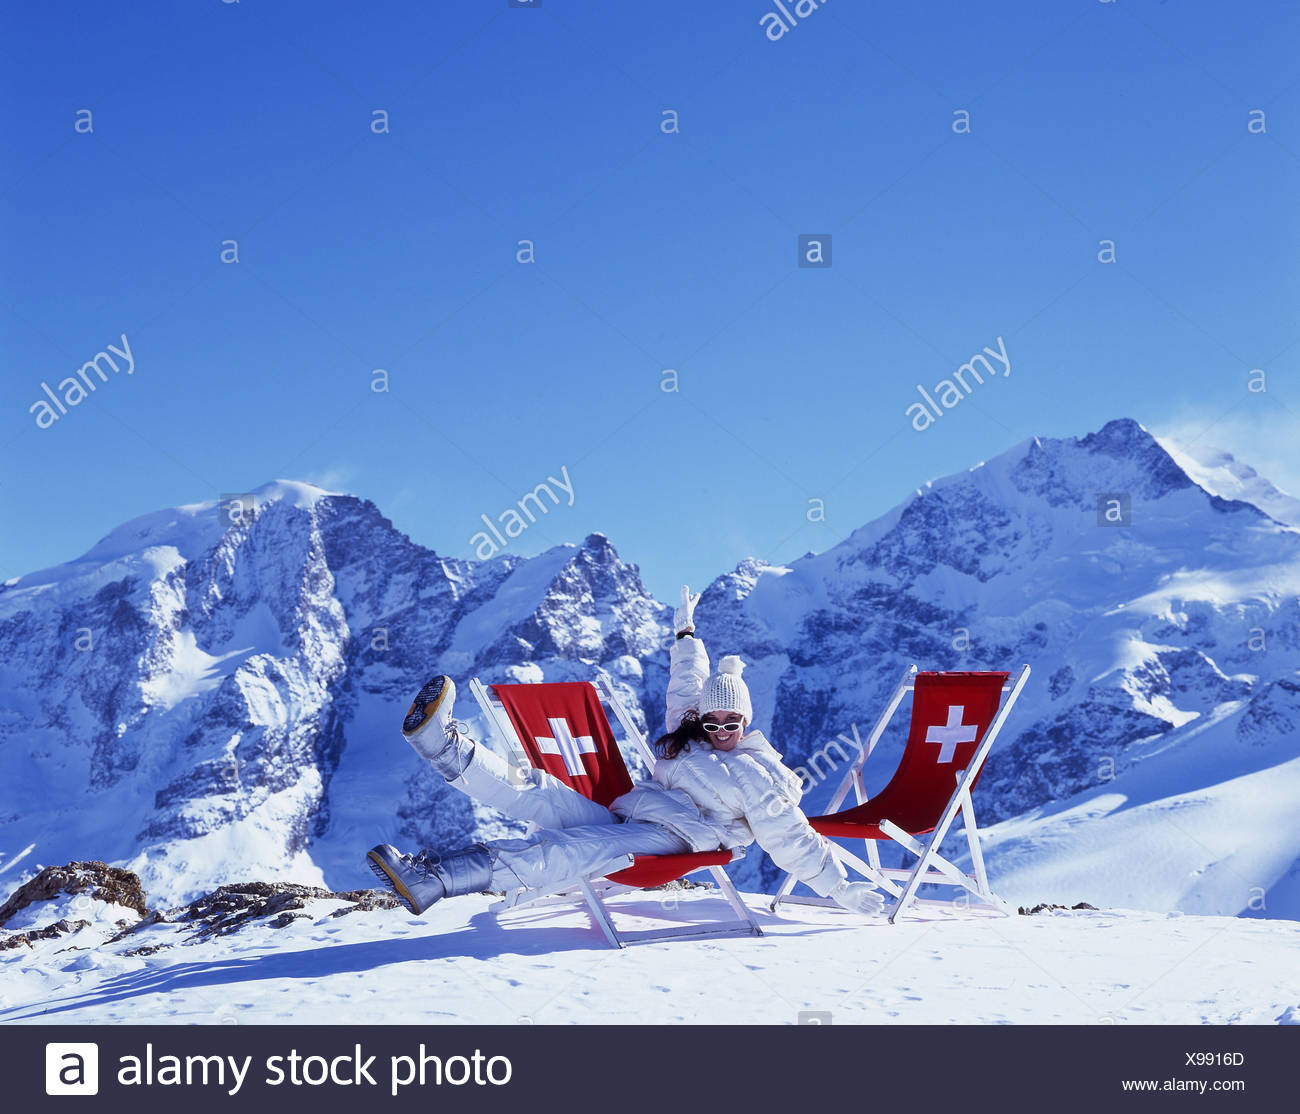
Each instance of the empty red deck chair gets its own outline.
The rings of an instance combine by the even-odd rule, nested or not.
[[[664,938],[763,934],[722,867],[744,853],[720,850],[669,855],[622,855],[588,876],[574,879],[546,892],[518,889],[490,908],[497,913],[526,906],[583,903],[612,946]],[[485,686],[475,677],[469,685],[494,732],[509,750],[605,807],[633,786],[601,702],[602,695],[617,715],[626,733],[652,767],[656,756],[607,681],[602,679],[600,692],[589,682],[558,682]],[[740,919],[632,933],[618,932],[603,897],[660,885],[706,868]]]
[[[920,884],[959,885],[986,903],[1010,913],[1010,907],[993,893],[988,884],[971,797],[991,746],[1031,672],[1026,664],[1012,681],[1008,672],[918,672],[913,664],[907,669],[884,712],[832,798],[828,814],[809,818],[813,829],[830,838],[858,838],[866,840],[867,862],[836,844],[839,859],[896,897],[890,916],[891,924],[913,902]],[[874,798],[868,798],[861,769],[908,691],[913,693],[910,728],[899,766],[886,786]],[[974,873],[967,875],[938,853],[938,849],[958,813],[962,815]],[[918,857],[909,869],[882,868],[876,842],[890,839]],[[773,909],[782,901],[826,905],[825,899],[789,896],[796,880],[787,874],[772,904]],[[857,806],[836,812],[851,788],[855,791]]]

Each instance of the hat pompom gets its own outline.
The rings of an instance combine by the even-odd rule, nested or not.
[[[739,656],[734,654],[724,656],[719,662],[717,669],[719,673],[732,674],[738,677],[746,665]]]

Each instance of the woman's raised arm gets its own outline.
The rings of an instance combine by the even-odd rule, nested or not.
[[[675,610],[674,621],[676,637],[670,649],[670,674],[666,695],[666,730],[672,732],[679,726],[686,711],[697,707],[702,689],[710,671],[709,659],[702,641],[693,636],[694,629],[693,616],[694,608],[700,598],[698,594],[692,596],[687,585],[682,585],[681,605]]]

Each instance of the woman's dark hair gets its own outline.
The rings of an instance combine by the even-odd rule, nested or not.
[[[706,742],[708,738],[701,725],[701,721],[697,712],[692,709],[687,711],[676,729],[658,738],[654,744],[655,753],[662,759],[676,759],[691,742]]]

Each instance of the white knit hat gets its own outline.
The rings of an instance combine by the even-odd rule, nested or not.
[[[739,713],[747,722],[752,722],[753,714],[749,690],[740,676],[745,664],[737,655],[727,655],[720,660],[717,670],[706,681],[702,690],[698,710],[701,717],[709,713],[726,711]]]

